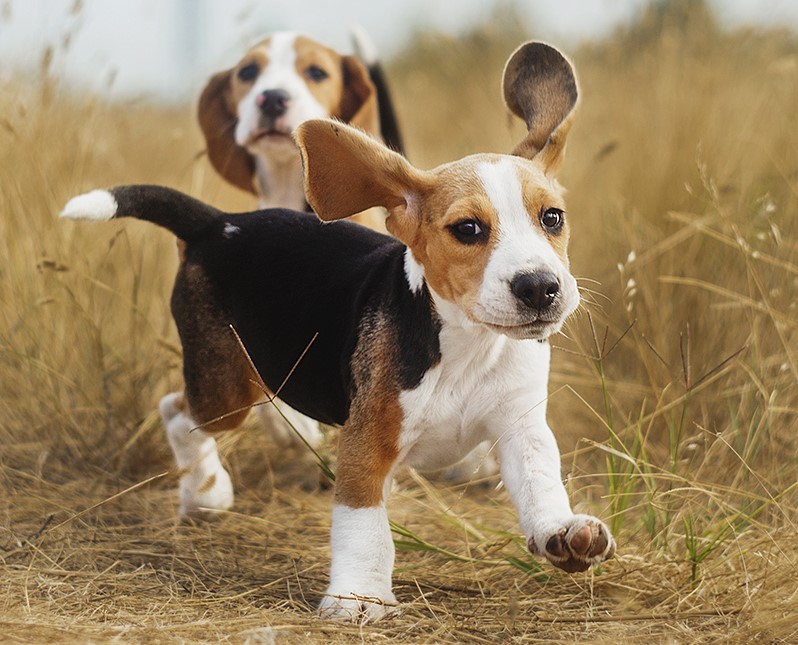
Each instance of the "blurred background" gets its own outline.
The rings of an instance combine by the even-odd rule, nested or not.
[[[160,396],[181,386],[180,348],[167,305],[177,259],[171,236],[137,221],[91,226],[56,220],[67,199],[92,188],[138,182],[170,185],[227,210],[251,210],[254,199],[219,180],[207,160],[195,113],[196,98],[210,73],[233,65],[249,44],[273,29],[296,29],[349,51],[349,27],[357,22],[371,34],[382,54],[411,162],[424,169],[474,152],[508,152],[524,133],[499,99],[500,76],[507,57],[522,41],[537,38],[556,43],[574,60],[582,97],[561,175],[572,229],[571,263],[583,296],[583,307],[555,339],[548,415],[564,454],[564,473],[579,509],[607,517],[619,539],[619,558],[586,586],[557,577],[577,608],[603,598],[602,610],[614,615],[692,612],[708,618],[700,625],[682,620],[686,642],[794,642],[798,449],[798,2],[735,0],[562,0],[558,2],[394,2],[107,0],[99,1],[0,1],[0,507],[0,557],[15,553],[3,607],[29,617],[31,603],[48,617],[95,612],[96,605],[59,605],[55,587],[30,582],[29,572],[67,557],[111,585],[105,566],[138,571],[142,556],[126,550],[133,534],[172,553],[175,474],[117,500],[113,495],[172,467],[155,409]],[[504,609],[520,601],[520,616],[533,620],[551,590],[533,600],[537,577],[526,584],[521,601],[497,559],[528,572],[541,571],[508,536],[499,547],[495,530],[516,531],[514,512],[501,489],[485,499],[455,491],[442,502],[411,481],[398,494],[392,517],[459,554],[466,534],[484,583]],[[306,493],[254,426],[221,441],[239,493],[236,515],[214,531],[268,536],[290,524],[324,546],[329,499]],[[72,527],[96,527],[119,541],[111,550],[84,552],[82,533],[61,528],[31,552],[14,550],[20,536],[41,535],[46,517],[70,518],[80,509],[92,510]],[[414,576],[469,575],[434,553],[402,554]],[[177,603],[207,565],[171,564],[182,572],[171,588]],[[157,562],[132,600],[150,601],[167,575]],[[402,593],[417,600],[407,620],[427,611],[411,582]],[[625,626],[614,619],[572,637]],[[239,555],[208,565],[237,571]],[[267,505],[271,525],[253,520]],[[295,526],[312,508],[317,520]],[[490,622],[493,608],[473,614]],[[276,562],[259,558],[249,570]]]
[[[454,37],[503,13],[512,13],[524,30],[558,45],[573,47],[585,41],[604,39],[617,27],[635,22],[649,5],[662,4],[661,0],[465,0],[409,0],[402,2],[377,2],[366,0],[345,0],[332,5],[324,0],[134,0],[4,0],[0,5],[0,59],[3,63],[0,74],[37,72],[37,53],[49,48],[53,51],[53,68],[65,81],[112,98],[138,97],[167,102],[191,100],[204,77],[237,61],[241,52],[271,30],[292,30],[304,32],[341,51],[350,50],[348,31],[353,24],[361,25],[375,39],[383,56],[393,57],[420,34],[444,34]],[[798,4],[789,0],[709,0],[707,4],[722,27],[798,27]]]

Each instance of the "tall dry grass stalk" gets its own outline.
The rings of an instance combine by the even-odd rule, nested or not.
[[[580,507],[607,516],[618,534],[619,557],[593,574],[566,576],[535,563],[519,546],[514,515],[503,491],[438,488],[415,476],[402,480],[391,511],[400,528],[397,585],[406,613],[392,623],[363,630],[322,624],[306,615],[324,586],[328,492],[318,492],[315,471],[299,455],[296,468],[271,450],[254,427],[224,440],[240,494],[237,511],[212,526],[179,527],[173,521],[175,479],[154,408],[159,396],[180,385],[179,348],[167,306],[177,256],[170,236],[135,222],[90,227],[58,222],[55,216],[70,196],[94,187],[141,181],[171,185],[232,211],[251,208],[249,198],[223,185],[209,170],[191,108],[175,110],[75,96],[57,82],[45,54],[40,83],[10,82],[0,92],[0,470],[1,625],[12,640],[122,640],[205,641],[283,638],[343,642],[361,638],[448,642],[671,639],[692,642],[796,639],[798,428],[798,42],[787,33],[721,32],[701,2],[657,3],[638,24],[573,53],[583,93],[563,175],[573,229],[572,266],[583,288],[584,306],[557,340],[549,419],[564,448],[569,484]],[[497,14],[495,22],[455,41],[426,35],[388,65],[412,161],[425,168],[473,151],[509,151],[522,132],[504,112],[497,92],[502,65],[510,51],[529,35],[514,17]]]

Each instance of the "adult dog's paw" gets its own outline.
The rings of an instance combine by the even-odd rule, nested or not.
[[[616,544],[608,527],[599,519],[586,515],[574,515],[559,528],[553,532],[550,531],[537,537],[533,536],[528,541],[528,549],[534,554],[545,556],[553,565],[570,573],[580,572],[611,558],[615,554]]]

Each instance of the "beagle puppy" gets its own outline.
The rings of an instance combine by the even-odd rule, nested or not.
[[[381,138],[381,116],[384,120],[390,146],[401,150],[401,141],[386,84],[372,47],[362,31],[355,31],[355,45],[361,56],[368,56],[368,69],[358,56],[341,54],[306,36],[292,32],[276,32],[252,47],[233,68],[216,74],[208,82],[199,99],[198,116],[211,164],[229,183],[257,195],[259,208],[277,207],[306,210],[300,154],[291,136],[300,124],[310,119],[333,118],[349,123],[377,138]],[[354,218],[361,223],[384,230],[378,215],[373,212],[360,214]]]
[[[167,395],[159,406],[181,474],[181,510],[229,508],[233,500],[230,479],[220,462],[213,434],[239,425],[248,408],[268,389],[308,416],[341,426],[332,520],[330,581],[319,605],[320,616],[348,620],[376,620],[398,609],[391,582],[395,551],[385,506],[394,470],[404,465],[431,470],[459,460],[483,440],[497,446],[504,483],[516,508],[529,550],[568,572],[583,571],[613,556],[616,546],[607,524],[593,516],[573,513],[561,478],[558,447],[545,418],[550,352],[548,340],[578,306],[580,296],[566,256],[569,232],[562,189],[556,179],[578,96],[571,64],[553,47],[533,41],[513,52],[504,71],[503,90],[506,106],[525,121],[529,132],[510,155],[478,154],[424,172],[356,128],[330,120],[308,120],[297,129],[308,201],[318,216],[280,209],[231,215],[164,187],[135,185],[91,192],[68,201],[63,217],[96,220],[133,216],[166,227],[187,244],[172,296],[172,309],[183,346],[186,391]],[[387,209],[389,236],[341,220],[376,205]]]

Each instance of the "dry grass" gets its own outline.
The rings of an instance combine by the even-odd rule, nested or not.
[[[395,589],[405,611],[394,621],[367,627],[330,625],[310,613],[326,583],[330,496],[307,457],[274,454],[255,425],[227,437],[222,444],[239,492],[235,511],[213,525],[176,525],[175,479],[154,408],[160,395],[179,386],[179,350],[166,303],[176,260],[170,236],[138,223],[89,227],[56,222],[55,216],[68,197],[89,188],[132,182],[162,182],[232,210],[250,208],[249,199],[220,183],[208,169],[190,108],[174,111],[71,97],[48,76],[39,88],[13,83],[0,92],[0,494],[0,633],[6,642],[353,642],[639,642],[794,642],[797,568],[798,304],[798,42],[784,33],[719,33],[698,2],[652,10],[635,28],[573,53],[583,88],[581,113],[572,137],[564,175],[573,227],[572,262],[588,303],[559,338],[549,415],[564,449],[570,487],[579,506],[609,518],[618,533],[619,555],[598,571],[573,577],[534,563],[517,545],[515,516],[504,491],[474,487],[447,490],[406,475],[389,505],[392,518],[457,560],[430,549],[398,551]],[[526,36],[511,19],[454,42],[429,37],[392,63],[390,70],[413,161],[425,167],[474,151],[508,151],[521,131],[505,117],[496,92],[504,58]]]

